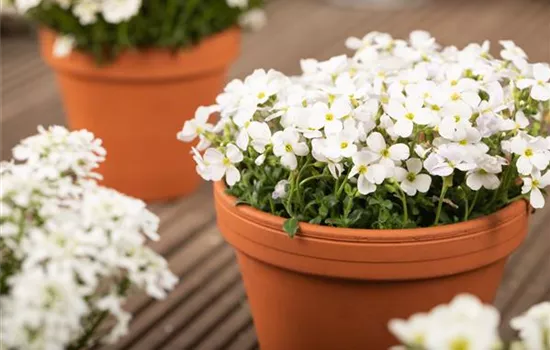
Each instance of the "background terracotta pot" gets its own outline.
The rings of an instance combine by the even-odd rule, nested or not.
[[[192,118],[197,106],[213,104],[224,83],[228,67],[239,53],[240,31],[234,28],[205,39],[198,46],[174,53],[167,50],[155,49],[125,52],[112,63],[98,67],[92,57],[75,51],[63,59],[52,56],[55,34],[44,29],[40,32],[42,57],[55,70],[69,125],[73,129],[88,129],[103,140],[109,156],[100,171],[104,176],[103,184],[135,197],[147,200],[167,199],[192,192],[200,183],[190,152],[191,145],[176,141],[176,134],[181,128],[185,120]]]
[[[518,201],[492,215],[462,223],[429,228],[400,230],[373,230],[343,229],[302,223],[297,238],[291,239],[282,230],[283,219],[245,206],[235,206],[235,198],[225,195],[223,184],[217,183],[214,190],[219,229],[236,251],[260,344],[263,350],[335,349],[358,350],[374,350],[385,349],[397,343],[387,330],[387,322],[394,317],[405,318],[416,312],[427,311],[438,304],[450,301],[456,294],[467,292],[476,295],[484,302],[492,302],[500,282],[507,257],[517,248],[527,233],[528,207],[525,201]]]

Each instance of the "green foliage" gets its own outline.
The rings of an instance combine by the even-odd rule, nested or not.
[[[353,179],[349,179],[345,173],[336,179],[330,174],[327,167],[317,167],[314,158],[310,155],[300,158],[298,168],[293,171],[275,165],[277,161],[274,156],[268,157],[264,166],[257,166],[248,160],[256,158],[255,150],[248,148],[249,155],[240,167],[242,180],[226,191],[230,194],[238,198],[240,202],[269,213],[289,219],[285,222],[284,230],[292,236],[297,232],[299,222],[349,228],[390,229],[413,228],[456,223],[491,214],[506,206],[512,201],[522,197],[519,186],[512,184],[519,176],[514,162],[504,168],[504,176],[501,186],[495,190],[489,190],[482,188],[478,191],[470,190],[465,184],[465,174],[458,172],[452,177],[445,178],[435,177],[430,190],[426,193],[417,193],[414,197],[406,196],[401,190],[398,183],[392,181],[378,187],[377,191],[368,195],[359,194]],[[289,182],[287,197],[281,199],[273,199],[271,195],[278,181],[286,178]]]
[[[155,47],[176,50],[196,44],[205,38],[236,25],[242,9],[229,7],[225,0],[143,0],[140,12],[128,21],[117,24],[108,23],[100,14],[95,23],[88,25],[81,25],[78,19],[68,10],[62,8],[57,4],[49,2],[43,2],[37,7],[30,10],[27,14],[41,25],[61,34],[74,36],[77,49],[93,55],[99,64],[113,59],[122,51],[128,49],[141,49]],[[250,0],[249,8],[262,6],[263,0]]]

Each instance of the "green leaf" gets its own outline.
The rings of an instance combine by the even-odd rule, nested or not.
[[[287,232],[290,238],[294,238],[299,229],[299,223],[297,219],[295,218],[292,218],[288,219],[284,222],[283,227],[284,231]]]

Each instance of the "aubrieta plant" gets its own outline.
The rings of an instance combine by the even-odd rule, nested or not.
[[[39,128],[40,133],[22,141],[12,152],[16,162],[2,163],[0,169],[0,294],[0,305],[3,320],[0,325],[0,348],[8,350],[16,349],[35,350],[72,350],[88,348],[100,341],[115,341],[127,332],[131,315],[121,308],[128,295],[135,288],[145,290],[149,296],[159,299],[175,286],[178,278],[170,272],[164,259],[144,244],[148,241],[157,239],[158,218],[146,208],[143,202],[98,185],[93,171],[104,158],[105,152],[100,141],[87,131],[70,132],[62,127],[52,127],[47,130]],[[98,329],[104,320],[110,320],[111,333],[100,335]]]
[[[390,321],[388,325],[393,335],[404,345],[391,347],[391,350],[532,350],[550,350],[550,302],[546,301],[532,307],[523,314],[512,319],[510,324],[512,328],[518,332],[519,340],[508,344],[503,343],[498,334],[498,328],[500,321],[499,311],[491,305],[483,304],[475,296],[467,294],[457,295],[449,304],[437,306],[427,313],[418,313],[413,315],[406,320],[396,319]]]
[[[489,55],[489,43],[471,44],[461,50],[454,47],[441,48],[426,31],[414,31],[408,41],[394,39],[388,34],[373,32],[362,38],[348,38],[346,45],[356,51],[353,57],[337,56],[323,62],[310,59],[301,61],[302,76],[288,77],[276,71],[257,70],[243,81],[234,79],[218,97],[216,105],[198,108],[194,119],[185,123],[177,138],[188,142],[198,137],[200,142],[194,150],[198,173],[206,180],[218,181],[225,178],[229,193],[243,203],[268,213],[287,218],[284,228],[291,236],[296,233],[300,222],[342,227],[384,229],[425,227],[459,222],[490,214],[514,201],[527,197],[534,209],[544,206],[544,187],[550,184],[550,138],[545,136],[550,103],[550,68],[546,63],[528,64],[524,51],[509,41],[502,41],[501,60]],[[214,126],[208,121],[212,113],[219,113],[220,118]]]
[[[265,15],[261,7],[264,0],[165,0],[161,1],[125,0],[11,0],[18,10],[36,21],[42,26],[49,28],[60,35],[54,47],[54,54],[58,56],[68,55],[73,48],[92,54],[99,63],[112,59],[125,49],[168,48],[174,51],[197,43],[204,38],[239,24],[252,29],[257,29],[265,23]]]

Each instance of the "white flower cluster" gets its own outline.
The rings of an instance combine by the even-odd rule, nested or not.
[[[474,295],[462,294],[454,298],[449,304],[437,306],[428,313],[419,313],[412,316],[407,320],[395,319],[390,321],[388,325],[391,332],[404,345],[392,347],[392,350],[406,349],[435,350],[469,349],[478,350],[500,349],[502,344],[498,334],[498,328],[500,321],[500,316],[497,309],[492,306],[482,304]],[[546,302],[534,306],[523,315],[513,319],[511,323],[514,329],[519,330],[520,342],[514,344],[514,349],[545,350],[550,349],[550,303]]]
[[[105,340],[114,341],[126,332],[130,315],[121,308],[129,288],[135,286],[145,290],[152,297],[163,298],[178,280],[168,269],[166,261],[145,245],[148,240],[157,240],[158,218],[147,210],[143,202],[98,185],[93,178],[98,176],[92,172],[104,158],[105,151],[91,133],[84,131],[70,132],[62,127],[52,127],[47,130],[39,128],[39,134],[22,141],[13,151],[16,162],[2,164],[0,172],[2,186],[0,190],[0,264],[3,272],[0,281],[0,303],[3,319],[10,322],[2,322],[0,328],[0,347],[8,349],[64,349],[79,342],[82,347],[90,341],[89,337],[99,322],[106,317],[114,317],[117,322]]]
[[[24,13],[44,3],[56,4],[66,10],[70,10],[73,15],[77,17],[81,25],[87,25],[95,23],[98,19],[98,15],[102,15],[106,22],[116,24],[126,21],[135,16],[141,8],[142,0],[15,0],[15,5],[19,12]]]
[[[300,158],[312,156],[316,162],[323,162],[336,179],[343,175],[356,180],[360,194],[372,194],[386,180],[394,179],[408,196],[428,191],[434,177],[448,178],[458,173],[465,174],[467,186],[473,191],[498,189],[505,180],[508,187],[514,180],[505,170],[516,166],[523,180],[523,194],[530,195],[532,207],[539,208],[545,204],[540,189],[550,184],[550,138],[538,137],[550,104],[550,68],[546,63],[528,64],[524,51],[509,41],[502,41],[501,60],[489,55],[489,43],[471,44],[461,50],[454,47],[441,48],[426,31],[414,31],[408,41],[394,39],[388,34],[373,32],[362,38],[349,38],[345,44],[356,51],[353,57],[337,56],[322,62],[313,59],[301,60],[302,76],[288,77],[276,71],[257,70],[243,80],[232,80],[218,97],[215,106],[201,107],[193,120],[186,122],[177,138],[188,143],[198,136],[200,141],[194,152],[199,174],[207,180],[217,181],[224,178],[230,187],[240,180],[239,162],[253,154],[258,167],[270,156],[275,156],[285,168],[295,170]],[[215,125],[209,122],[209,116],[217,112],[221,117]]]

